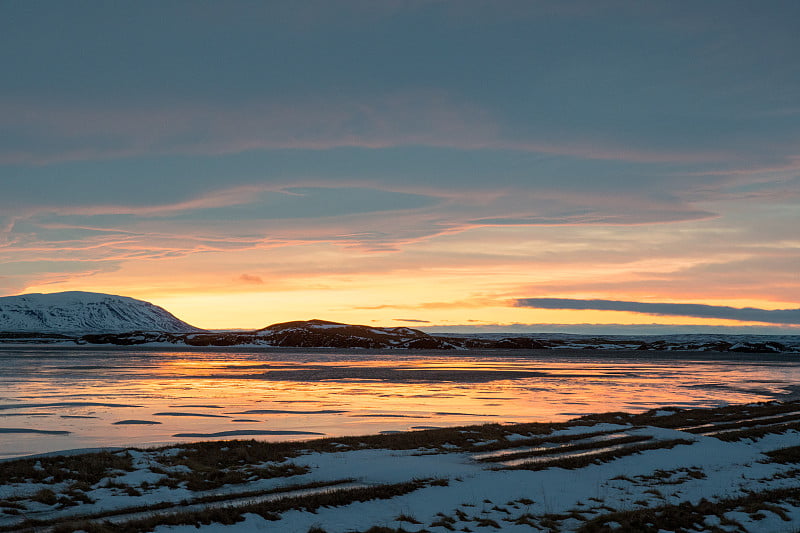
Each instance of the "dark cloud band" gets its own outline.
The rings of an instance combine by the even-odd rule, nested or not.
[[[665,316],[685,316],[689,317],[727,319],[748,322],[758,322],[776,324],[800,324],[800,309],[769,310],[756,308],[740,308],[695,304],[665,303],[648,303],[628,301],[570,299],[555,298],[525,298],[516,300],[515,306],[548,309],[594,310],[626,311],[645,314]]]

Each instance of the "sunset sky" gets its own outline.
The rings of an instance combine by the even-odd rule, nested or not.
[[[704,331],[800,333],[800,3],[793,1],[378,1],[71,1],[3,0],[0,9],[0,295],[77,290],[112,293],[153,301],[195,326],[209,328],[259,328],[275,322],[315,318],[354,323],[468,331]]]

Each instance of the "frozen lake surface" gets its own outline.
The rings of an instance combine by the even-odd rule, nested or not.
[[[493,422],[563,421],[583,414],[611,411],[635,412],[663,406],[706,407],[774,399],[793,391],[800,378],[800,365],[792,355],[766,357],[680,353],[644,354],[586,350],[526,352],[426,353],[280,349],[265,350],[227,349],[185,350],[154,348],[97,348],[5,347],[0,350],[0,458],[71,449],[117,446],[148,446],[195,440],[242,438],[280,440],[374,433]]]

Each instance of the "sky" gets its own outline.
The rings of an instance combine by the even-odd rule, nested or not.
[[[80,290],[132,296],[158,304],[195,326],[210,328],[259,328],[275,322],[316,318],[343,322],[460,331],[710,331],[800,334],[800,3],[793,1],[396,1],[83,1],[3,0],[0,11],[0,295]]]

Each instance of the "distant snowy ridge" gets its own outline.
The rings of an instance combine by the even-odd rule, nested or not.
[[[118,333],[134,331],[155,331],[175,333],[196,332],[200,330],[180,320],[164,309],[151,303],[128,297],[97,293],[74,291],[48,294],[29,294],[16,296],[0,297],[0,332],[77,333]]]
[[[466,335],[445,337],[430,335],[422,331],[404,327],[378,327],[337,323],[318,320],[278,323],[256,331],[207,331],[188,333],[137,331],[118,333],[87,334],[73,337],[45,338],[40,335],[0,333],[0,343],[51,343],[108,344],[125,346],[150,344],[191,346],[196,347],[249,346],[306,348],[460,350],[570,350],[573,354],[577,350],[606,351],[619,353],[639,351],[674,352],[684,351],[699,352],[730,352],[764,354],[800,354],[800,336],[693,336],[639,337],[617,336],[601,338],[547,334],[531,334],[508,337],[501,334]]]
[[[593,336],[527,333],[523,334],[452,334],[432,335],[423,331],[406,327],[381,327],[347,324],[315,319],[274,324],[258,330],[207,331],[196,328],[180,320],[165,310],[151,303],[127,297],[87,292],[66,292],[53,294],[32,294],[0,298],[0,344],[41,344],[118,345],[125,346],[153,344],[200,347],[228,346],[365,349],[474,350],[568,350],[729,352],[767,354],[800,354],[800,336],[748,335],[685,335],[633,336],[621,335]]]

